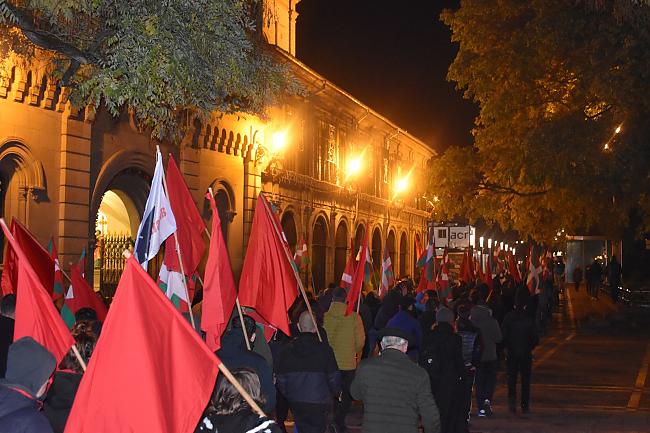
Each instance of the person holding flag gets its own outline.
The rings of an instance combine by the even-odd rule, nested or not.
[[[392,263],[391,258],[386,247],[385,247],[382,261],[381,270],[381,282],[379,292],[379,296],[382,297],[391,288],[394,283],[394,275],[392,267]]]

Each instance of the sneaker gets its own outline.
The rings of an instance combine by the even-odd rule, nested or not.
[[[484,410],[487,416],[491,416],[493,413],[493,412],[491,408],[491,404],[490,400],[486,399],[483,404]]]
[[[478,417],[480,418],[487,417],[487,415],[486,410],[482,409],[478,411]]]

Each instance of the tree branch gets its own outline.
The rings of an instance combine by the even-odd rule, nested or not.
[[[536,191],[524,192],[512,188],[486,181],[480,181],[478,184],[478,190],[485,190],[500,194],[510,194],[522,197],[530,197],[543,195],[549,192],[550,189]]]

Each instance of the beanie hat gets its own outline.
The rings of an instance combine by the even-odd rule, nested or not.
[[[450,323],[454,320],[454,313],[448,308],[443,306],[438,309],[436,313],[436,321],[439,323],[443,322]]]

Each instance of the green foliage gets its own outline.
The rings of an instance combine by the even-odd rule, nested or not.
[[[550,240],[561,227],[570,233],[591,230],[615,234],[627,224],[631,209],[643,208],[646,221],[650,220],[649,194],[650,132],[650,94],[648,85],[650,74],[650,7],[640,3],[622,13],[614,13],[619,2],[561,0],[501,1],[463,0],[458,10],[443,12],[441,19],[452,29],[452,41],[459,43],[459,51],[447,75],[466,96],[479,104],[480,110],[474,131],[475,144],[469,148],[452,147],[433,164],[430,188],[442,204],[439,217],[445,219],[461,215],[474,220],[481,218],[540,240]],[[620,134],[613,133],[620,124]]]
[[[187,111],[205,116],[213,111],[263,114],[265,108],[284,90],[295,90],[295,85],[287,76],[287,71],[273,60],[255,27],[260,6],[254,0],[0,0],[0,43],[19,55],[28,58],[50,54],[53,73],[72,89],[71,100],[78,107],[103,103],[114,116],[127,106],[141,125],[152,129],[152,135],[158,138],[179,138],[181,121]]]

